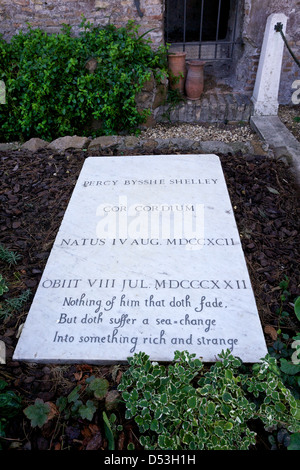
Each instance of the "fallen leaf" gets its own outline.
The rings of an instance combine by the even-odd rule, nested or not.
[[[271,338],[275,341],[277,338],[277,332],[274,327],[273,327],[270,325],[266,325],[264,329],[265,333],[271,336]]]
[[[99,427],[95,424],[91,423],[92,424],[88,424],[90,425],[88,426],[91,433],[94,434],[100,431]]]
[[[121,380],[123,373],[121,370],[118,372],[118,374],[116,378],[116,383],[119,384]]]
[[[83,434],[84,440],[90,440],[94,434],[95,434],[101,431],[100,430],[98,426],[92,423],[87,426],[85,426],[81,431],[82,436]]]
[[[59,414],[58,409],[54,403],[49,401],[45,403],[48,405],[49,405],[50,409],[47,420],[47,422],[49,421]]]
[[[19,228],[21,226],[21,222],[17,221],[16,221],[12,223],[12,228],[15,229]]]
[[[274,194],[279,194],[279,192],[275,189],[271,187],[267,187],[267,188],[269,191],[270,192]]]
[[[116,390],[110,390],[107,394],[105,398],[105,408],[108,410],[112,410],[118,407],[119,404],[121,399],[120,393]]]
[[[88,440],[90,439],[92,434],[88,426],[85,426],[81,431],[81,435],[83,436],[84,440],[88,439]]]
[[[100,432],[100,431],[95,434],[94,435],[88,443],[86,447],[86,450],[97,450],[101,447],[102,443],[102,436]]]
[[[24,324],[23,322],[18,328],[16,335],[17,340],[20,336],[24,325]]]
[[[75,376],[76,381],[80,381],[82,377],[83,374],[81,370],[80,372],[78,372],[74,373],[74,378]]]
[[[102,435],[99,427],[92,423],[88,426],[85,426],[83,430],[81,430],[81,434],[82,434],[84,438],[83,442],[83,446],[85,446],[86,450],[97,450],[102,446],[103,438],[102,440]]]
[[[119,436],[118,441],[118,450],[124,450],[125,437],[125,433],[122,431]]]
[[[4,342],[2,341],[0,341],[0,364],[6,364],[6,346]]]
[[[93,367],[87,364],[80,364],[76,366],[77,370],[82,371],[90,372],[91,373],[93,369]]]

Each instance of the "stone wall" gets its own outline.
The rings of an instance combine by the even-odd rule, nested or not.
[[[82,14],[89,21],[97,25],[103,25],[110,22],[119,26],[123,25],[129,20],[134,20],[139,24],[141,34],[149,30],[148,34],[156,47],[164,42],[164,20],[165,0],[140,0],[140,10],[143,16],[140,16],[134,0],[0,0],[0,32],[8,40],[21,29],[26,29],[26,22],[30,22],[33,27],[39,27],[51,33],[59,32],[63,23],[71,24],[74,32],[78,33]],[[224,67],[216,78],[220,81],[231,85],[234,90],[251,96],[254,86],[260,53],[267,17],[272,13],[284,13],[288,16],[287,29],[287,38],[294,53],[300,58],[300,0],[238,0],[241,10],[238,38],[241,44],[230,69]],[[285,47],[279,96],[279,103],[284,104],[291,104],[292,88],[293,81],[300,78],[300,71]]]
[[[72,26],[75,33],[79,31],[79,26],[82,14],[91,22],[97,25],[104,25],[109,22],[121,27],[129,20],[134,20],[141,25],[141,33],[151,29],[152,30],[149,34],[154,44],[159,44],[163,42],[163,0],[140,0],[140,9],[143,15],[141,18],[133,0],[0,0],[0,33],[3,34],[5,39],[9,39],[21,29],[26,29],[26,22],[28,22],[34,27],[39,27],[51,33],[59,32],[63,23],[66,23]]]
[[[235,86],[238,90],[242,90],[251,95],[253,90],[259,61],[261,45],[262,45],[266,22],[269,15],[273,13],[283,13],[288,17],[287,24],[286,35],[288,42],[296,56],[300,59],[300,0],[244,0],[244,18],[241,35],[243,46],[243,53],[236,63]],[[284,46],[284,52],[280,87],[279,94],[279,102],[282,104],[291,104],[292,86],[293,81],[300,78],[300,70],[286,48]]]

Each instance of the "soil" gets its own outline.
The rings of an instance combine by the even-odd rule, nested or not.
[[[288,129],[294,136],[300,143],[300,105],[291,105],[293,106],[285,105],[280,105],[278,111],[278,116]]]
[[[65,397],[77,385],[83,385],[87,377],[93,376],[106,378],[109,382],[110,397],[115,395],[118,384],[126,365],[94,366],[87,364],[70,365],[32,364],[11,361],[16,344],[18,328],[25,321],[32,297],[36,290],[70,197],[85,158],[91,155],[84,151],[56,154],[46,149],[34,154],[21,150],[0,152],[1,165],[0,170],[1,185],[0,192],[0,243],[22,256],[16,265],[9,268],[0,260],[0,271],[9,286],[9,290],[2,298],[2,303],[6,299],[18,296],[28,288],[31,292],[31,297],[20,312],[13,314],[5,320],[0,318],[0,340],[6,344],[6,364],[0,365],[0,379],[7,381],[8,388],[22,397],[23,409],[38,398],[50,403],[54,410],[53,417],[41,428],[31,426],[29,420],[22,411],[5,427],[5,437],[0,439],[3,449],[36,450],[103,450],[108,448],[108,441],[103,427],[102,412],[97,412],[92,421],[69,417],[67,421],[60,418],[54,405],[59,397]],[[288,289],[293,300],[299,293],[300,268],[299,263],[299,192],[286,163],[264,155],[244,155],[237,153],[220,156],[233,207],[266,340],[268,346],[273,345],[278,327],[278,310],[280,306],[280,282],[289,279]],[[124,450],[130,442],[140,449],[137,439],[138,431],[133,422],[125,419],[123,407],[106,397],[101,408],[115,412],[118,424],[123,424],[123,431],[117,432],[116,449]],[[284,332],[291,336],[300,329],[290,307],[289,314],[284,323]],[[270,445],[265,433],[258,433],[257,449],[270,450]],[[168,147],[164,154],[180,153]]]

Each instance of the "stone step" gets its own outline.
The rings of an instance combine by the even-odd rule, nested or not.
[[[175,105],[169,104],[161,106],[154,111],[154,117],[156,121],[169,122],[193,123],[208,122],[234,122],[249,121],[252,113],[252,103],[249,96],[236,93],[204,93],[199,100],[190,100],[184,96],[183,101]]]

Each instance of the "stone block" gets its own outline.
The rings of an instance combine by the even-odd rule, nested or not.
[[[60,228],[58,232],[12,360],[40,363],[85,363],[98,364],[127,362],[127,358],[140,351],[149,355],[152,361],[173,361],[175,350],[186,350],[207,362],[215,362],[222,350],[228,349],[245,362],[258,362],[267,352],[266,346],[234,215],[219,158],[215,155],[148,155],[119,157],[92,157],[85,160]]]
[[[66,136],[58,138],[51,142],[47,147],[51,149],[59,152],[63,152],[69,149],[75,149],[80,150],[87,147],[88,143],[89,143],[90,139],[86,137],[82,137],[78,136],[74,135],[76,136]]]
[[[88,150],[94,150],[92,151],[103,149],[112,148],[110,147],[115,147],[121,144],[123,140],[123,138],[119,136],[100,136],[100,137],[93,139],[90,143],[88,147]]]
[[[281,13],[274,13],[269,16],[267,21],[257,74],[252,99],[254,106],[254,116],[276,116],[277,114],[279,104],[278,101],[278,96],[281,73],[284,44],[280,33],[275,30],[276,24],[281,22],[283,33],[285,33],[287,21],[286,15]]]
[[[28,150],[32,152],[35,152],[43,148],[45,148],[49,146],[49,142],[46,141],[39,138],[33,138],[28,141],[24,143],[21,147],[23,149]]]

